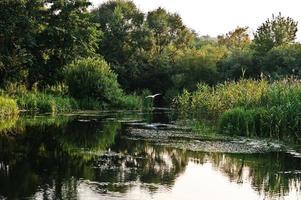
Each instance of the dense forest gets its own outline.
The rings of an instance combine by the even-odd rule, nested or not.
[[[161,104],[173,105],[183,113],[193,112],[189,109],[196,106],[194,117],[198,117],[201,113],[210,111],[215,118],[232,109],[251,109],[250,105],[279,105],[284,99],[271,100],[272,91],[287,92],[288,103],[296,102],[296,107],[301,103],[297,98],[301,93],[299,81],[301,74],[301,44],[296,42],[297,22],[291,18],[277,14],[263,22],[254,33],[250,33],[248,27],[241,26],[217,37],[201,36],[185,25],[178,13],[172,13],[160,7],[147,13],[141,12],[132,1],[120,0],[108,1],[93,9],[87,0],[1,0],[0,5],[0,58],[1,116],[17,113],[20,109],[42,112],[61,112],[79,109],[120,108],[136,109],[142,107],[145,95],[153,93],[162,93]],[[231,98],[231,94],[237,97],[248,96],[249,100],[237,98]],[[293,130],[299,128],[299,120]],[[241,104],[249,102],[247,106]]]

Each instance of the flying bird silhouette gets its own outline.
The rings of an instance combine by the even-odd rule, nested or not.
[[[159,93],[156,94],[147,96],[144,98],[152,98],[153,99],[157,96],[162,95]]]

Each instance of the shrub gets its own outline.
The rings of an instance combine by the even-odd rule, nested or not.
[[[84,59],[78,60],[66,66],[65,71],[65,75],[66,83],[69,88],[69,93],[74,97],[79,99],[83,99],[88,98],[93,99],[113,105],[118,105],[122,99],[123,93],[118,83],[116,74],[114,74],[105,60],[100,58],[88,58]]]

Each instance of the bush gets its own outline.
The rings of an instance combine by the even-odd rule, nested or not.
[[[70,95],[78,99],[83,99],[87,98],[94,99],[112,105],[119,105],[122,99],[123,93],[118,83],[116,74],[114,74],[105,60],[100,58],[88,58],[84,59],[78,60],[69,65],[65,69],[65,79],[68,86]]]
[[[18,107],[16,101],[10,98],[6,97],[4,97],[0,96],[0,119],[10,118],[17,115],[18,113]]]

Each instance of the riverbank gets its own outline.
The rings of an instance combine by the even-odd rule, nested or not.
[[[20,91],[16,90],[16,92],[12,92],[2,91],[0,97],[0,119],[10,118],[17,116],[21,112],[26,112],[34,114],[40,113],[38,114],[49,113],[54,114],[75,112],[81,110],[103,110],[114,109],[137,110],[148,109],[152,106],[150,102],[145,103],[143,96],[133,95],[125,95],[123,99],[119,105],[110,105],[102,101],[96,99],[90,98],[76,99],[67,95],[53,94],[45,92],[31,91],[26,90],[24,91]]]
[[[125,126],[127,126],[126,133],[123,137],[130,140],[141,140],[149,142],[155,145],[164,146],[185,150],[200,152],[211,152],[234,153],[245,153],[250,154],[255,153],[282,152],[289,151],[290,146],[279,142],[279,141],[267,139],[261,139],[241,137],[236,136],[236,137],[224,135],[219,135],[217,134],[213,136],[197,134],[188,128],[181,128],[177,126],[173,125],[160,125],[156,124],[152,125],[145,125],[137,123],[133,124],[130,123]]]

